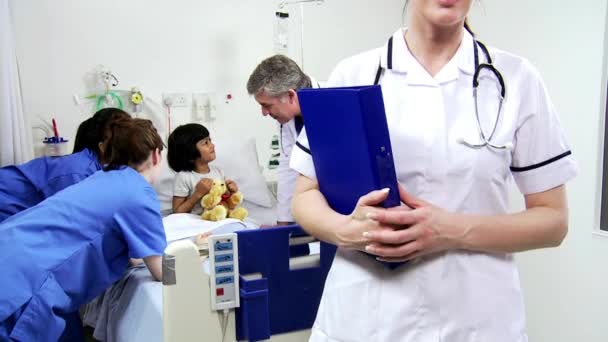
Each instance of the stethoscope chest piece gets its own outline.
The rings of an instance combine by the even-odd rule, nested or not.
[[[472,148],[479,148],[488,147],[499,150],[510,149],[514,148],[511,142],[503,144],[496,144],[492,142],[494,136],[501,117],[503,104],[506,94],[505,82],[500,72],[494,66],[488,50],[484,44],[474,38],[474,58],[475,68],[473,76],[472,83],[475,116],[477,123],[479,138],[479,142],[472,142],[467,139],[463,138],[458,139],[458,142]],[[479,85],[479,76],[482,70],[486,70],[492,74],[498,80],[500,92],[498,102],[498,106],[496,116],[489,135],[485,135],[479,113],[478,89]],[[487,63],[479,63],[478,45],[481,49],[486,57]]]

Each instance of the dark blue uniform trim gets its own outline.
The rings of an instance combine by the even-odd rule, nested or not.
[[[510,167],[511,172],[520,172],[532,170],[547,165],[556,161],[572,154],[570,150],[559,155],[539,163],[523,167]]]
[[[300,148],[303,151],[310,155],[311,155],[311,153],[310,149],[304,146],[299,142],[296,142],[296,146]]]

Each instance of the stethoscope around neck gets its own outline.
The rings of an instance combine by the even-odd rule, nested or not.
[[[479,142],[473,142],[465,138],[459,138],[457,141],[462,144],[475,149],[486,147],[490,147],[497,150],[513,149],[513,144],[509,142],[502,145],[493,143],[492,140],[496,131],[500,117],[503,103],[506,93],[506,89],[504,80],[501,74],[494,66],[489,52],[486,46],[475,38],[473,33],[465,23],[465,29],[473,36],[474,54],[474,72],[472,80],[472,85],[475,113],[479,137]],[[500,95],[498,108],[495,121],[490,134],[486,136],[483,130],[479,114],[477,89],[479,85],[479,78],[480,72],[484,69],[492,73],[498,81],[500,86]],[[387,69],[392,69],[392,59],[393,37],[388,40],[387,55]],[[379,84],[383,69],[380,63],[377,70],[374,85]],[[486,59],[486,63],[479,63],[479,49],[481,49]]]

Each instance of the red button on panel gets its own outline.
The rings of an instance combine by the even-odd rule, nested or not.
[[[222,288],[216,288],[216,295],[219,296],[223,296],[224,294],[224,289]]]

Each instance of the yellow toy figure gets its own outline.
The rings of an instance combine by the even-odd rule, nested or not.
[[[202,215],[202,219],[212,221],[218,221],[228,217],[243,220],[247,217],[248,213],[246,209],[242,207],[236,207],[242,202],[243,198],[242,192],[238,191],[231,193],[228,189],[225,182],[219,179],[213,179],[213,185],[209,191],[201,200],[201,205],[204,210]]]

